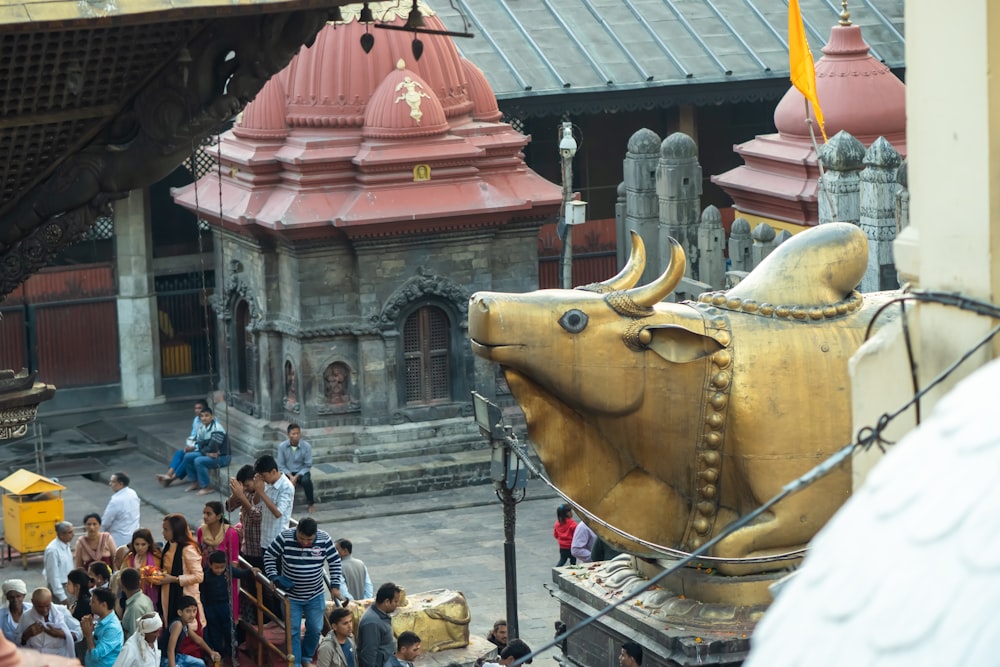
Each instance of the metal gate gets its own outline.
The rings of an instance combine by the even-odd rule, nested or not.
[[[38,370],[40,380],[62,388],[119,383],[120,374],[116,297],[111,264],[103,264],[62,269],[45,270],[33,276],[6,299],[0,309],[0,368]]]
[[[205,306],[205,299],[214,292],[214,272],[208,270],[205,274],[205,292],[202,288],[202,274],[197,272],[159,276],[155,278],[160,335],[162,377],[171,377],[217,374],[217,361],[210,364],[210,350],[215,350],[216,326],[214,311]],[[206,338],[206,322],[209,330]]]

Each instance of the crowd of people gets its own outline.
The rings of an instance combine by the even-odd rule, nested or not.
[[[409,631],[394,637],[390,620],[400,601],[402,587],[387,582],[375,590],[364,562],[353,556],[353,544],[347,539],[334,540],[308,515],[294,525],[291,516],[296,484],[304,488],[310,514],[314,509],[309,442],[302,440],[299,426],[292,424],[274,456],[264,454],[229,480],[229,499],[205,502],[200,525],[194,530],[183,513],[168,514],[161,523],[161,541],[154,538],[152,530],[140,526],[140,502],[125,472],[115,472],[108,482],[113,492],[103,516],[93,512],[83,517],[84,532],[78,536],[72,522],[58,522],[55,537],[45,549],[43,575],[47,584],[30,592],[23,580],[9,579],[1,585],[5,603],[0,608],[0,631],[16,645],[80,660],[86,667],[203,667],[208,663],[234,662],[240,641],[240,581],[264,575],[263,602],[270,618],[281,619],[290,627],[295,667],[410,667],[420,651],[420,637]],[[229,464],[226,433],[205,403],[198,401],[191,436],[173,458],[168,472],[158,477],[164,486],[193,473],[197,481],[188,490],[213,492],[206,470]],[[508,664],[531,652],[519,639],[507,644],[506,621],[496,622],[489,636],[499,652],[498,665]],[[357,599],[373,599],[355,631],[351,603]],[[336,605],[326,617],[326,594]],[[238,512],[239,521],[232,526],[226,514]],[[277,593],[288,600],[287,612]],[[325,621],[330,632],[321,638]]]
[[[232,660],[240,640],[237,621],[240,616],[239,581],[265,573],[269,584],[266,604],[275,618],[282,618],[284,607],[275,595],[280,590],[288,602],[287,618],[297,667],[376,667],[408,665],[420,650],[419,638],[411,633],[394,639],[389,616],[399,603],[401,588],[389,582],[374,591],[366,565],[354,555],[351,540],[334,540],[308,515],[292,526],[291,513],[294,488],[271,454],[241,468],[230,482],[230,495],[226,502],[210,501],[204,504],[201,525],[193,530],[184,514],[167,514],[161,525],[162,540],[155,541],[149,528],[137,527],[120,547],[102,517],[92,513],[83,518],[86,532],[76,539],[73,524],[59,522],[55,537],[45,550],[43,575],[47,585],[28,592],[24,581],[12,579],[2,583],[6,604],[0,611],[0,630],[17,645],[78,659],[88,667],[138,666],[192,667]],[[358,646],[353,645],[353,612],[339,605],[327,619],[332,630],[321,644],[327,594],[338,604],[347,605],[353,599],[351,585],[359,598],[375,598],[358,627]],[[115,472],[112,485],[116,495],[130,484],[126,473]],[[226,511],[239,513],[239,524],[229,524]],[[240,567],[240,556],[251,567]]]
[[[175,452],[166,472],[156,475],[159,481],[165,488],[177,481],[193,480],[185,490],[202,496],[217,493],[211,482],[211,471],[228,466],[232,459],[227,433],[205,401],[197,401],[194,405],[195,413],[185,445]],[[277,469],[288,481],[291,488],[301,487],[305,494],[309,514],[315,511],[314,491],[311,477],[312,457],[311,443],[302,439],[301,427],[291,423],[287,428],[287,439],[278,444],[276,452]]]

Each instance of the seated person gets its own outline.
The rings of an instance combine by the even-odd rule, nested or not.
[[[137,620],[136,631],[124,644],[121,652],[112,667],[161,667],[161,653],[158,642],[162,623],[160,616],[154,612],[143,615]]]
[[[197,447],[196,440],[198,428],[201,424],[200,416],[203,409],[207,407],[206,401],[197,401],[194,406],[194,418],[189,436],[183,448],[175,452],[167,472],[163,474],[156,474],[157,478],[164,487],[169,486],[175,479],[184,479],[188,471],[183,470],[183,463],[185,454],[195,451]]]
[[[198,603],[192,596],[182,596],[178,602],[178,617],[172,621],[167,631],[163,633],[161,640],[162,666],[167,667],[205,667],[205,662],[202,658],[179,652],[180,648],[185,639],[190,640],[214,662],[221,662],[221,655],[209,647],[199,633],[190,631],[189,625],[195,622],[198,616]]]
[[[301,429],[299,425],[292,423],[287,428],[288,438],[280,443],[277,450],[277,462],[279,471],[287,477],[295,487],[301,486],[305,494],[308,507],[307,512],[311,513],[315,511],[314,489],[311,477],[312,455],[311,444],[307,441],[301,439]]]
[[[397,639],[397,649],[394,655],[387,660],[384,667],[414,667],[413,660],[419,655],[421,648],[421,639],[417,634],[411,631],[403,631]]]
[[[32,594],[32,608],[24,611],[15,632],[15,644],[25,648],[33,649],[45,654],[76,658],[75,643],[84,639],[80,623],[73,617],[65,606],[52,603],[52,592],[46,588],[36,588]]]
[[[335,607],[331,612],[328,619],[331,630],[324,638],[318,647],[317,654],[316,667],[346,667],[357,664],[355,658],[355,648],[353,640],[353,613],[350,609],[343,607]]]
[[[112,572],[109,565],[100,561],[93,561],[89,566],[87,571],[91,578],[92,583],[91,590],[98,588],[110,588],[110,583],[112,576]]]
[[[185,453],[181,472],[176,476],[179,478],[190,473],[195,476],[195,481],[185,490],[189,491],[197,491],[199,496],[214,493],[209,481],[209,469],[221,468],[228,465],[231,459],[229,450],[228,437],[223,427],[214,417],[213,411],[206,407],[201,411],[200,418],[201,424],[197,430],[196,441],[196,451]]]
[[[531,649],[521,639],[514,639],[500,652],[498,662],[494,663],[485,663],[482,667],[506,667],[510,665],[531,653]],[[530,658],[521,664],[531,664],[532,660]]]
[[[485,638],[496,646],[499,654],[507,645],[508,631],[506,619],[499,619],[494,623],[492,628]]]
[[[24,611],[31,608],[30,602],[25,603],[24,599],[27,593],[26,583],[20,579],[8,579],[2,585],[2,592],[8,605],[0,608],[0,628],[7,639],[13,642],[15,638],[15,631]]]

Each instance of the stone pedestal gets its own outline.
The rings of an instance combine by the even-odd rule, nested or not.
[[[615,665],[622,642],[629,640],[639,643],[644,649],[643,667],[676,667],[692,665],[738,666],[746,658],[752,631],[766,608],[767,586],[780,577],[776,575],[749,577],[720,577],[709,571],[688,568],[678,576],[666,579],[665,586],[653,587],[575,634],[566,641],[564,651],[570,665]],[[641,571],[649,568],[630,555],[621,555],[611,561],[553,569],[554,596],[559,599],[561,621],[571,627],[636,589],[648,586],[649,576]],[[736,604],[721,601],[705,603],[694,598],[695,594],[702,599],[735,600]]]

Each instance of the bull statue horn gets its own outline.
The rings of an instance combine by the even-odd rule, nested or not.
[[[635,303],[641,306],[650,307],[659,302],[672,293],[683,277],[686,269],[686,259],[684,251],[680,244],[673,238],[669,238],[671,248],[670,261],[664,273],[654,281],[648,284],[628,290],[627,293]]]
[[[645,268],[646,257],[644,245],[640,236],[635,230],[630,230],[631,240],[631,247],[629,259],[621,271],[613,277],[602,282],[592,283],[577,287],[577,290],[593,292],[604,294],[628,289],[633,287],[638,281]]]

